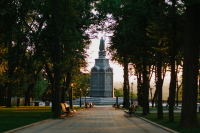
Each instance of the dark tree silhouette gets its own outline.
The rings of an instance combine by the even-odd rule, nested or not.
[[[200,16],[199,18],[200,10],[200,4],[194,3],[191,5],[190,3],[186,8],[186,19],[185,32],[184,51],[184,55],[183,76],[183,90],[182,105],[182,109],[180,122],[180,126],[183,127],[195,127],[198,125],[197,116],[197,78],[199,71],[198,73],[199,67],[198,69],[199,57],[199,51],[200,25]]]

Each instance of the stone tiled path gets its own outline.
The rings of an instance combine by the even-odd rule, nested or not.
[[[128,117],[130,118],[125,117],[123,111],[121,110],[116,110],[112,108],[108,107],[94,107],[96,108],[84,110],[76,112],[76,116],[72,117],[68,117],[65,119],[55,119],[24,129],[17,132],[18,133],[88,133],[92,132],[99,133],[105,132],[103,133],[158,133],[166,133],[168,132],[164,130],[144,121],[136,117]]]

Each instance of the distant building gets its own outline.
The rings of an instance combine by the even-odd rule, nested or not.
[[[114,96],[113,85],[113,68],[110,67],[109,63],[109,59],[106,59],[105,56],[106,55],[104,41],[102,37],[100,41],[99,52],[99,58],[97,59],[95,59],[95,66],[91,68],[90,91],[90,97],[112,97]]]

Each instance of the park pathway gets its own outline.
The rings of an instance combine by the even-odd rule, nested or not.
[[[76,112],[76,116],[72,117],[66,117],[66,119],[55,119],[24,129],[17,132],[18,133],[88,133],[92,132],[99,133],[105,132],[104,133],[135,133],[166,133],[168,132],[164,130],[147,122],[136,117],[125,117],[123,111],[121,110],[116,110],[112,108],[108,107],[95,107],[91,109],[83,110]]]

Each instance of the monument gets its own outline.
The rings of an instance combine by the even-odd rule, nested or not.
[[[91,72],[90,87],[90,97],[112,97],[114,96],[113,92],[113,68],[110,67],[109,63],[109,59],[106,59],[105,45],[104,42],[103,37],[101,37],[99,48],[99,58],[97,59],[95,59],[95,66],[91,68]]]

